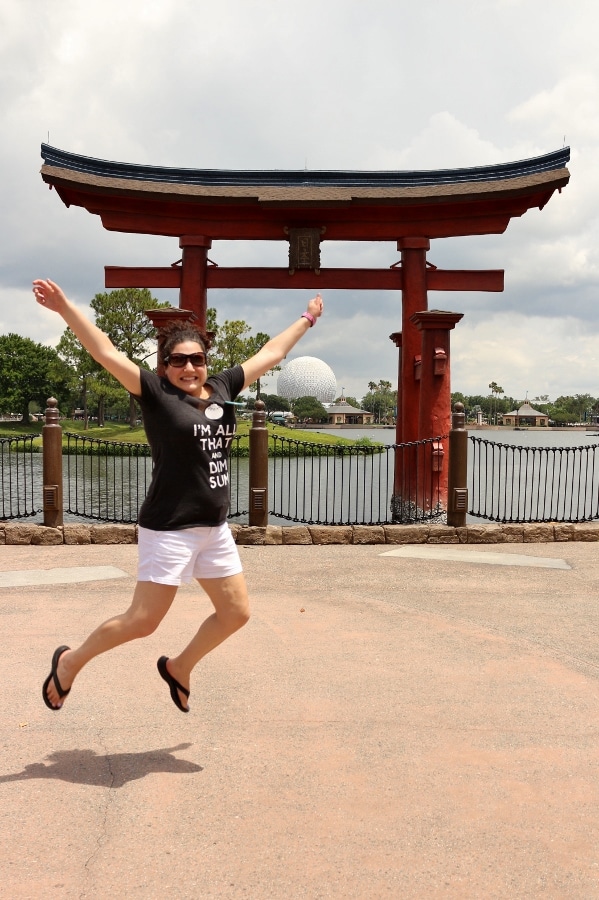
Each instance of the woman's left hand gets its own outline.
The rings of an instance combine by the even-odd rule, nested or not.
[[[307,310],[310,314],[316,318],[318,318],[322,315],[324,306],[323,301],[319,293],[316,297],[310,300],[307,306]]]

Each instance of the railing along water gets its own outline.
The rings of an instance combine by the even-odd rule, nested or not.
[[[561,447],[527,447],[502,444],[470,436],[473,454],[470,470],[470,515],[504,523],[545,522],[582,522],[599,518],[599,446]]]
[[[64,436],[67,440],[66,457],[65,511],[71,514],[97,520],[127,523],[136,522],[141,504],[146,495],[151,478],[151,456],[149,446],[145,444],[110,441],[73,433],[65,432]]]
[[[228,464],[229,476],[229,507],[228,518],[247,517],[249,510],[249,479],[247,451],[243,451],[240,442],[242,435],[235,434],[232,440]]]
[[[440,500],[431,475],[431,460],[434,441],[421,441],[404,445],[342,445],[316,444],[270,434],[269,498],[271,514],[279,519],[308,524],[337,525],[378,524],[426,521],[439,515]],[[396,482],[395,473],[399,470],[404,473],[401,499],[394,497]]]
[[[32,434],[4,438],[0,438],[0,518],[5,520],[29,517],[38,514],[41,510],[35,506],[34,495],[34,483],[37,479],[37,470],[41,468],[41,455],[34,446],[32,441],[40,435]]]
[[[64,491],[65,511],[72,515],[94,520],[127,523],[136,522],[151,480],[152,464],[150,447],[146,444],[104,440],[65,431],[64,436],[67,440],[65,455],[66,482]],[[246,511],[240,509],[240,498],[243,494],[244,480],[236,453],[239,437],[234,436],[229,469],[229,486],[231,501],[229,516],[242,516]]]

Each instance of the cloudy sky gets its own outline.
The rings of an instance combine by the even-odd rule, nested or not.
[[[599,6],[595,0],[481,0],[303,0],[100,0],[0,0],[0,66],[2,215],[0,221],[0,333],[14,332],[54,346],[63,330],[61,320],[35,305],[29,288],[33,277],[52,277],[82,306],[104,289],[103,265],[167,265],[181,257],[176,239],[104,232],[99,219],[78,208],[66,209],[40,178],[40,143],[102,159],[177,167],[265,169],[425,169],[483,165],[525,159],[570,145],[571,183],[544,208],[512,221],[504,235],[432,241],[428,259],[438,267],[505,269],[505,293],[431,293],[428,306],[465,313],[452,335],[452,388],[468,394],[487,394],[492,380],[514,397],[586,393],[599,397]],[[392,293],[328,292],[325,316],[290,356],[318,356],[334,369],[339,391],[362,398],[369,381],[397,380],[397,351],[387,336],[401,326],[401,298]],[[208,296],[220,319],[243,318],[256,330],[276,334],[301,312],[308,297],[299,292],[214,291]],[[322,266],[389,266],[399,257],[394,243],[340,244],[322,244]],[[287,243],[215,243],[209,256],[222,265],[287,265]],[[159,298],[178,304],[176,292],[156,292]]]

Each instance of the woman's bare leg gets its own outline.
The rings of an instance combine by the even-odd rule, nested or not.
[[[168,672],[181,684],[189,690],[191,671],[202,658],[247,623],[250,615],[249,600],[244,575],[240,573],[232,576],[210,579],[197,579],[212,602],[215,612],[204,620],[195,636],[178,656],[169,658],[167,665]],[[180,695],[183,705],[187,705],[187,698]]]
[[[154,632],[170,608],[178,587],[150,582],[137,582],[130,607],[126,612],[104,622],[76,649],[65,651],[60,657],[57,668],[57,677],[64,691],[70,688],[76,676],[87,663],[97,656],[126,642],[147,636]],[[52,678],[47,689],[47,696],[53,706],[58,706],[64,701],[59,697]]]

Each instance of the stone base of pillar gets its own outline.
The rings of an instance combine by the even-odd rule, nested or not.
[[[408,524],[421,523],[425,521],[432,523],[442,524],[446,522],[447,512],[445,508],[438,504],[433,508],[424,510],[415,503],[413,499],[406,498],[398,494],[391,496],[390,506],[391,517],[394,524]]]

